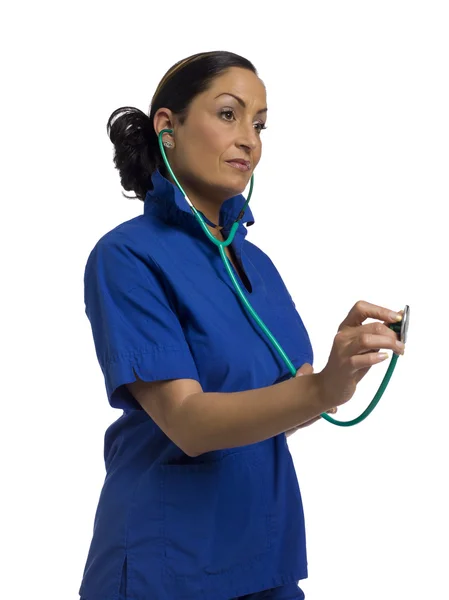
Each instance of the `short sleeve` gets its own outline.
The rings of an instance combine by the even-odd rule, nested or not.
[[[84,277],[84,291],[85,311],[91,325],[96,354],[105,379],[105,384],[109,402],[112,407],[123,409],[141,409],[124,384],[136,381],[135,372],[143,381],[151,381],[186,378],[199,380],[198,372],[178,318],[167,297],[163,274],[157,263],[147,255],[137,252],[125,235],[114,232],[113,236],[104,236],[93,249],[87,261]]]

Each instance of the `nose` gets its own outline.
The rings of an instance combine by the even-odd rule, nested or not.
[[[241,131],[236,143],[238,147],[250,152],[255,150],[258,145],[260,140],[259,135],[253,125],[252,123],[250,127],[242,127]]]

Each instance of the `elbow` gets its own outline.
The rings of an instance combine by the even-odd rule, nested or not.
[[[174,443],[179,447],[181,451],[189,457],[191,458],[195,458],[203,454],[203,451],[200,451],[197,447],[196,449],[193,445],[189,445],[184,443],[178,443]]]
[[[195,420],[190,418],[188,409],[189,407],[187,400],[197,394],[192,394],[186,397],[178,409],[171,414],[170,425],[170,438],[180,450],[190,458],[195,458],[208,451],[201,442],[203,437],[199,429],[198,424]]]
[[[190,435],[184,428],[180,433],[178,430],[178,434],[170,439],[190,458],[196,458],[208,452],[215,450],[217,448],[210,447],[206,447],[205,441],[198,431],[194,435]]]
[[[206,447],[205,443],[204,443],[199,435],[196,435],[194,440],[191,439],[187,442],[185,441],[179,446],[182,451],[188,456],[192,458],[196,458],[206,453],[214,451],[219,448],[213,447]]]
[[[183,450],[185,454],[191,458],[195,458],[204,453],[202,452],[191,449],[185,449],[187,450]]]
[[[210,450],[206,448],[201,443],[201,437],[195,434],[194,439],[191,438],[187,440],[186,439],[182,440],[179,446],[184,453],[191,458],[195,458],[200,456]]]
[[[172,431],[167,433],[168,436],[175,445],[185,454],[189,457],[194,458],[199,456],[204,453],[204,450],[200,449],[198,443],[198,436],[196,440],[195,440],[188,436],[185,431]]]

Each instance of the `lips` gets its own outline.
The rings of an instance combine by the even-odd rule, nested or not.
[[[247,161],[243,159],[233,159],[229,161],[226,161],[229,165],[242,171],[249,171],[251,167],[251,165],[250,161]]]

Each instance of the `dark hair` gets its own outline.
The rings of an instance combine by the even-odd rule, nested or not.
[[[114,111],[109,118],[107,125],[107,132],[115,148],[114,163],[120,174],[122,188],[136,192],[136,196],[128,196],[122,192],[125,198],[145,200],[146,192],[152,187],[151,176],[156,169],[161,168],[161,172],[166,176],[166,170],[158,143],[158,138],[153,125],[154,114],[162,107],[169,109],[178,116],[181,124],[185,121],[190,103],[199,94],[206,90],[215,78],[231,67],[238,67],[247,69],[258,75],[254,65],[248,60],[234,53],[225,51],[215,51],[196,54],[178,62],[169,69],[160,82],[153,97],[149,116],[135,107],[122,107]]]

